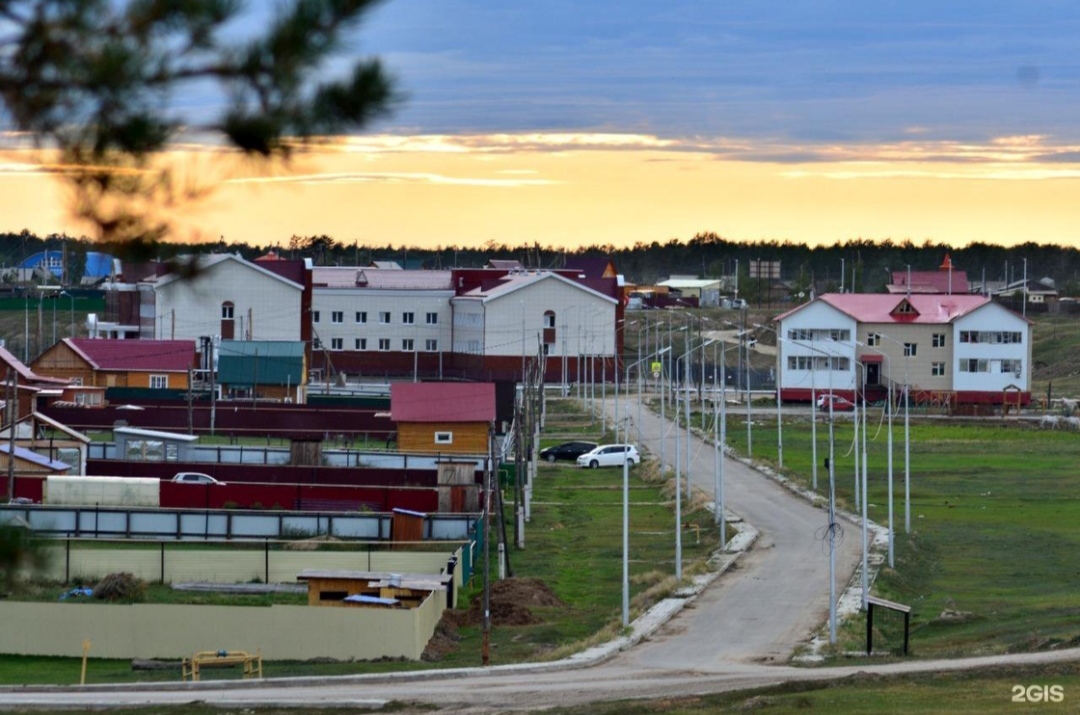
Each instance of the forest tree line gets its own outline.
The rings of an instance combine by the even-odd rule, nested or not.
[[[230,252],[251,260],[273,250],[284,258],[310,258],[316,266],[364,266],[376,261],[394,261],[406,268],[448,269],[455,267],[481,267],[492,259],[516,259],[529,268],[560,268],[571,257],[607,257],[629,283],[653,284],[673,276],[718,277],[735,275],[736,265],[742,281],[752,278],[747,271],[751,261],[781,261],[781,279],[795,291],[806,290],[812,285],[819,290],[833,290],[842,284],[849,290],[875,292],[883,290],[891,270],[936,270],[948,253],[955,269],[966,271],[970,283],[1023,279],[1025,267],[1030,281],[1052,278],[1062,295],[1080,295],[1080,251],[1073,247],[1029,242],[1010,247],[974,242],[958,248],[945,243],[855,239],[828,245],[810,246],[792,241],[733,241],[711,232],[698,234],[688,240],[670,239],[665,242],[637,243],[632,246],[590,245],[572,249],[535,244],[514,246],[491,241],[479,246],[439,246],[435,248],[363,244],[341,241],[327,235],[293,236],[286,242],[268,246],[224,241],[194,244],[153,242],[136,245],[102,243],[60,234],[40,236],[26,231],[0,233],[0,262],[8,269],[41,250],[67,250],[73,282],[86,251],[98,251],[128,260],[167,260],[193,253]]]

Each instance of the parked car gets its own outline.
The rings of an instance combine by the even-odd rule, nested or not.
[[[224,484],[211,476],[203,473],[191,472],[179,472],[171,480],[171,482],[197,484]]]
[[[540,458],[552,463],[558,460],[575,460],[581,455],[591,451],[598,446],[596,442],[578,441],[570,441],[554,446],[546,448],[540,451]]]
[[[822,394],[817,399],[817,408],[820,410],[828,410],[831,401],[833,411],[850,411],[854,409],[854,404],[849,400],[841,396],[833,394]]]
[[[625,462],[631,467],[640,462],[640,454],[634,445],[624,444],[614,444],[612,445],[601,445],[577,458],[577,463],[579,467],[597,468],[603,466],[622,466]]]

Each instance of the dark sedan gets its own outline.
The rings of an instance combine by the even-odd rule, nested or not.
[[[552,463],[561,460],[575,461],[578,456],[589,452],[597,447],[597,443],[581,441],[566,442],[552,447],[546,448],[540,451],[540,458]]]

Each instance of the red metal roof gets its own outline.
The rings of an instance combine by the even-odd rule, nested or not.
[[[890,294],[867,294],[845,293],[841,294],[824,294],[819,298],[861,323],[900,323],[945,324],[988,303],[990,299],[981,295],[913,294],[909,296]],[[898,313],[896,308],[906,301],[910,303],[916,313]]]
[[[391,419],[396,422],[492,422],[495,418],[495,384],[489,383],[402,383],[391,384]]]
[[[116,340],[76,338],[63,340],[72,348],[98,369],[114,370],[169,372],[186,372],[188,368],[196,365],[196,345],[194,341],[182,340]]]
[[[935,271],[910,271],[910,286],[908,282],[909,277],[907,270],[895,270],[891,272],[892,280],[887,289],[891,293],[922,293],[965,294],[970,291],[970,285],[965,271],[955,269],[950,270],[945,266],[952,265],[947,255],[946,262],[941,270]]]

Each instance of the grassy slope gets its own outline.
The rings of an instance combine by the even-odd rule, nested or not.
[[[894,425],[894,516],[896,527],[896,571],[884,567],[874,589],[879,595],[912,605],[912,653],[929,656],[1041,649],[1080,640],[1080,592],[1075,587],[1078,572],[1074,556],[1080,548],[1080,486],[1073,477],[1080,454],[1080,434],[1040,430],[1013,423],[947,424],[939,422],[915,423],[912,428],[912,538],[904,534],[903,472],[904,464],[902,423]],[[876,410],[868,437],[870,519],[887,524],[887,433]],[[785,473],[808,485],[811,469],[809,423],[784,423]],[[849,510],[854,508],[854,462],[850,450],[853,433],[851,422],[837,421],[836,476],[838,502]],[[776,461],[776,421],[756,421],[753,449],[757,458]],[[864,642],[862,618],[848,623],[845,649],[858,650]],[[733,448],[745,452],[745,423],[739,418],[728,426]],[[827,431],[819,424],[819,462],[827,455]],[[845,523],[845,538],[860,538],[858,527]],[[828,473],[819,467],[819,491],[825,493]],[[963,614],[957,621],[940,617],[946,610]]]

